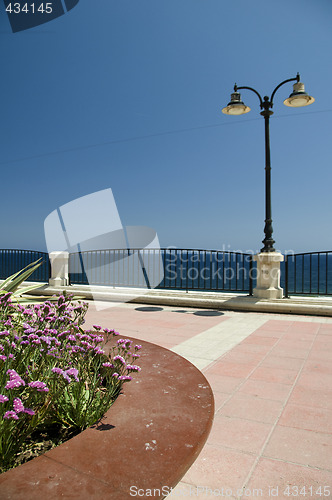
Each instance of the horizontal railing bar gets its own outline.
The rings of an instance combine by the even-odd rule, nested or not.
[[[199,252],[228,254],[235,255],[252,256],[255,254],[247,253],[218,250],[191,249],[175,248],[148,248],[138,247],[136,248],[122,248],[112,249],[112,248],[100,250],[96,249],[97,250],[89,250],[77,252],[71,252],[70,255],[76,255],[81,254],[98,252],[121,251],[161,251],[168,251],[173,252],[171,251],[184,252],[182,251],[189,252]]]
[[[308,255],[327,254],[331,253],[332,255],[332,251],[320,251],[314,252],[315,251],[311,252],[295,253],[287,254],[288,257],[300,256],[303,255]]]

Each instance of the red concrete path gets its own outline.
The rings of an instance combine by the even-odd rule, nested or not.
[[[122,335],[129,335],[171,348],[208,331],[207,343],[213,333],[218,337],[218,325],[237,315],[249,324],[254,315],[264,320],[261,326],[230,350],[209,364],[203,371],[214,392],[216,409],[214,424],[206,445],[196,461],[169,498],[191,497],[198,498],[267,498],[332,499],[332,319],[325,318],[225,312],[222,316],[197,316],[194,309],[181,314],[181,308],[164,307],[160,310],[151,311],[136,304],[124,304],[98,313],[92,305],[87,316],[87,327],[96,323],[117,329]],[[152,498],[148,491],[145,498]]]

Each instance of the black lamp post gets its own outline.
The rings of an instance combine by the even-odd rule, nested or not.
[[[234,88],[234,93],[231,94],[231,100],[226,107],[222,109],[222,113],[230,115],[240,115],[249,112],[250,108],[241,101],[241,96],[238,90],[243,89],[252,90],[258,97],[260,102],[261,114],[264,118],[265,122],[265,225],[264,229],[265,237],[263,241],[264,246],[260,252],[275,252],[274,244],[275,242],[272,237],[273,230],[272,223],[271,198],[271,172],[270,149],[269,121],[270,117],[273,113],[271,109],[273,106],[273,99],[275,94],[280,87],[289,82],[294,81],[298,82],[293,85],[293,91],[289,98],[284,101],[284,104],[291,107],[301,107],[313,103],[315,99],[307,94],[304,88],[304,84],[300,82],[300,76],[298,72],[297,77],[285,80],[278,85],[273,91],[270,99],[266,95],[263,100],[259,93],[255,89],[245,86],[238,87],[235,83]]]

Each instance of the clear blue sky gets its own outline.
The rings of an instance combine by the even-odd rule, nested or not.
[[[264,235],[264,124],[257,97],[249,91],[242,91],[243,100],[253,109],[247,115],[236,117],[223,115],[220,109],[228,103],[234,83],[254,87],[263,95],[270,95],[276,85],[299,72],[309,94],[317,99],[313,105],[300,109],[286,108],[282,103],[292,90],[292,83],[285,85],[277,92],[271,124],[272,210],[276,247],[283,251],[332,250],[332,152],[331,143],[332,103],[330,96],[332,85],[332,0],[137,0],[80,0],[79,4],[65,15],[39,27],[12,34],[2,1],[0,5],[1,76],[0,151],[1,181],[1,248],[15,248],[45,250],[44,221],[49,213],[67,202],[105,188],[112,188],[123,225],[145,225],[157,230],[161,246],[166,247],[247,250],[261,249]]]

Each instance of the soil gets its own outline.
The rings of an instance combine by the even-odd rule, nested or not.
[[[27,440],[24,444],[21,451],[17,455],[13,468],[23,464],[59,445],[80,433],[80,430],[72,428],[65,428],[60,425],[54,424],[44,429],[34,432]]]

